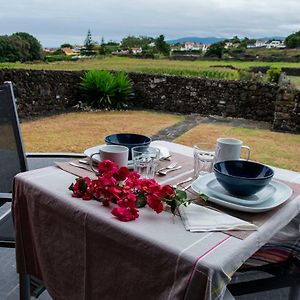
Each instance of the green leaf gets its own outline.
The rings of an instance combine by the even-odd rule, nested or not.
[[[83,192],[85,192],[87,188],[87,184],[86,181],[82,180],[80,180],[79,183],[79,190]]]
[[[204,194],[200,194],[199,196],[202,200],[206,201],[210,198],[208,196]]]
[[[178,203],[176,199],[174,198],[171,203],[171,211],[173,214],[174,215],[175,215],[178,205]]]
[[[72,191],[74,191],[74,184],[72,183],[69,187],[68,189]]]
[[[176,195],[175,197],[176,199],[181,201],[182,203],[182,201],[187,199],[187,193],[184,191],[180,190],[176,190]]]
[[[136,203],[137,208],[141,208],[146,206],[147,202],[146,201],[146,197],[143,195],[138,195]]]

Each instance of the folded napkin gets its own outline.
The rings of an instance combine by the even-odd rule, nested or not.
[[[253,224],[231,216],[227,214],[220,212],[198,205],[192,203],[192,204],[185,206],[181,205],[179,208],[180,215],[186,229],[187,230],[193,232],[216,231],[239,230],[257,230],[257,226]]]
[[[168,158],[170,156],[170,152],[169,152],[168,148],[167,148],[163,146],[155,145],[154,147],[159,149],[160,151],[160,153],[159,158],[162,159]]]

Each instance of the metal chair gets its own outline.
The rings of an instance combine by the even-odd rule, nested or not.
[[[19,126],[19,121],[16,108],[16,100],[14,96],[13,85],[11,82],[6,82],[0,86],[0,247],[7,247],[11,248],[15,247],[15,237],[11,207],[12,197],[12,188],[14,176],[20,172],[24,172],[30,169],[34,169],[54,165],[54,161],[65,161],[80,157],[84,157],[86,155],[79,153],[25,153]],[[23,284],[21,280],[19,284]]]
[[[286,226],[280,231],[265,245],[250,258],[245,263],[235,275],[231,283],[228,288],[234,296],[245,295],[252,297],[253,294],[262,292],[270,294],[270,290],[276,290],[284,288],[290,288],[286,289],[284,297],[288,297],[289,300],[300,300],[300,215],[298,215]],[[278,298],[282,299],[282,295],[277,290]],[[260,298],[255,296],[255,300]]]

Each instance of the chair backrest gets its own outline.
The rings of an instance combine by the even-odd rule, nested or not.
[[[0,193],[7,193],[11,192],[12,188],[13,177],[19,172],[23,172],[27,170],[27,163],[23,146],[19,125],[19,121],[16,109],[16,101],[14,95],[12,82],[6,82],[0,86]]]

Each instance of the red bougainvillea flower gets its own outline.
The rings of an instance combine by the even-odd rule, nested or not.
[[[118,206],[113,209],[111,213],[115,216],[121,221],[125,222],[134,220],[139,217],[138,211],[136,208],[124,207],[120,207]]]
[[[118,181],[124,181],[128,176],[130,172],[129,171],[127,167],[122,167],[112,176]]]
[[[162,212],[164,207],[163,204],[163,203],[160,198],[159,198],[155,195],[148,195],[146,199],[147,203],[151,209],[152,208],[156,213],[160,213]]]
[[[118,169],[117,165],[113,162],[109,160],[105,160],[98,163],[98,171],[100,175],[107,174],[113,174],[118,171]]]
[[[176,193],[175,189],[169,185],[164,185],[160,187],[160,192],[159,190],[160,197],[164,198],[168,200],[172,200],[175,197]]]
[[[90,189],[91,179],[88,177],[83,177],[85,178],[81,178],[77,179],[75,184],[70,184],[72,185],[68,188],[74,193],[72,193],[72,197],[78,198],[82,198],[84,200],[91,200],[93,197],[93,193],[91,187]]]
[[[73,184],[68,188],[73,191],[72,196],[76,198],[81,198],[85,200],[89,200],[93,198],[99,201],[105,206],[109,206],[111,202],[118,205],[112,210],[112,214],[120,220],[125,222],[134,220],[140,216],[137,207],[143,207],[147,204],[151,208],[157,213],[162,213],[165,204],[172,206],[171,211],[175,213],[177,206],[188,201],[185,192],[178,192],[169,185],[160,186],[155,179],[141,179],[139,174],[133,171],[130,172],[126,167],[118,168],[114,162],[107,160],[98,163],[98,168],[99,176],[95,181],[87,177],[81,178],[76,180],[75,184]]]

